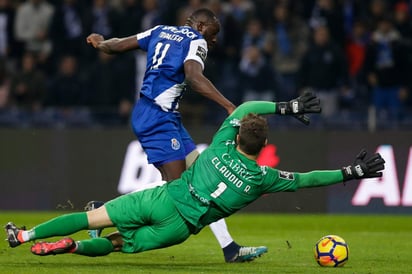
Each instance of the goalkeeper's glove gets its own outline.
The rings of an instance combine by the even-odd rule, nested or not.
[[[306,90],[301,96],[288,102],[277,102],[276,114],[285,115],[293,115],[297,119],[307,125],[309,124],[310,120],[308,116],[304,115],[306,113],[321,113],[320,100],[316,96],[311,90]]]
[[[343,181],[354,179],[371,178],[378,177],[382,177],[382,172],[381,172],[384,168],[384,160],[379,153],[375,153],[370,157],[366,158],[366,154],[367,154],[366,150],[362,149],[360,153],[357,155],[355,160],[353,164],[342,168],[343,177]]]

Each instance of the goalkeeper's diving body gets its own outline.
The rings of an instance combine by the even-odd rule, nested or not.
[[[9,246],[15,247],[30,241],[57,236],[66,236],[82,230],[109,227],[115,227],[119,230],[104,237],[76,241],[67,236],[56,242],[37,242],[30,247],[33,254],[42,256],[53,254],[71,253],[89,256],[103,256],[115,251],[127,253],[135,253],[172,246],[184,242],[191,234],[195,234],[210,223],[230,215],[267,193],[295,191],[301,188],[322,187],[355,179],[381,177],[385,162],[378,153],[368,157],[363,149],[352,165],[337,170],[316,170],[305,173],[282,171],[265,166],[259,166],[256,162],[257,155],[267,142],[268,125],[265,118],[260,115],[273,114],[281,114],[297,116],[308,121],[307,113],[320,112],[319,100],[311,94],[306,94],[296,99],[283,103],[260,101],[247,102],[237,107],[231,115],[226,118],[207,149],[203,151],[193,165],[178,179],[153,185],[149,188],[124,195],[114,199],[94,210],[62,215],[40,224],[29,230],[20,229],[10,221],[5,227]]]
[[[198,153],[195,143],[184,126],[178,109],[179,103],[187,87],[218,104],[226,110],[229,115],[236,108],[203,74],[207,54],[217,42],[217,36],[220,30],[220,21],[210,9],[201,8],[194,11],[187,19],[184,26],[159,25],[136,34],[126,37],[105,39],[101,34],[93,33],[86,38],[87,42],[99,51],[108,54],[119,54],[137,50],[147,52],[146,68],[141,89],[137,94],[139,98],[134,106],[131,118],[131,123],[133,130],[147,157],[148,163],[155,165],[165,182],[180,178],[182,172],[196,160]],[[253,260],[266,252],[267,248],[263,246],[246,246],[238,244],[231,236],[223,218],[209,225],[221,248],[226,262],[241,262]],[[86,205],[86,209],[94,209],[101,205],[102,201],[91,201]],[[90,237],[97,237],[101,234],[100,230],[89,230]]]

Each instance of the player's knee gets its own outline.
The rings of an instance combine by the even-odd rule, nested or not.
[[[88,224],[91,229],[108,227],[113,225],[108,215],[105,205],[102,206],[98,208],[87,212]]]

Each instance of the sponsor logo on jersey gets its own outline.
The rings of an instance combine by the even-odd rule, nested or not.
[[[233,140],[227,140],[225,143],[226,146],[230,145],[234,145],[237,143]]]
[[[236,118],[234,119],[233,119],[229,122],[232,126],[236,126],[236,127],[240,126],[240,120]]]
[[[207,52],[206,49],[202,48],[204,47],[198,46],[196,53],[196,55],[200,57],[201,58],[204,63],[205,61],[207,56]]]
[[[172,138],[171,141],[171,145],[172,149],[177,150],[181,149],[180,148],[180,144],[179,142],[176,138]]]
[[[283,171],[279,171],[279,177],[283,179],[290,180],[294,180],[294,174],[291,172]]]
[[[174,26],[165,26],[161,29],[164,30],[171,31],[171,32],[179,34],[183,34],[187,36],[188,38],[193,39],[197,38],[198,35],[191,31],[190,27],[185,27],[180,29]]]

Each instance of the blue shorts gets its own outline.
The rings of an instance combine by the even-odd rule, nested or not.
[[[134,107],[132,115],[132,128],[135,134],[146,154],[147,154],[148,162],[157,166],[170,162],[178,160],[184,160],[189,153],[196,149],[196,145],[182,123],[180,113],[176,112],[166,112],[145,97],[143,95],[137,102]]]

